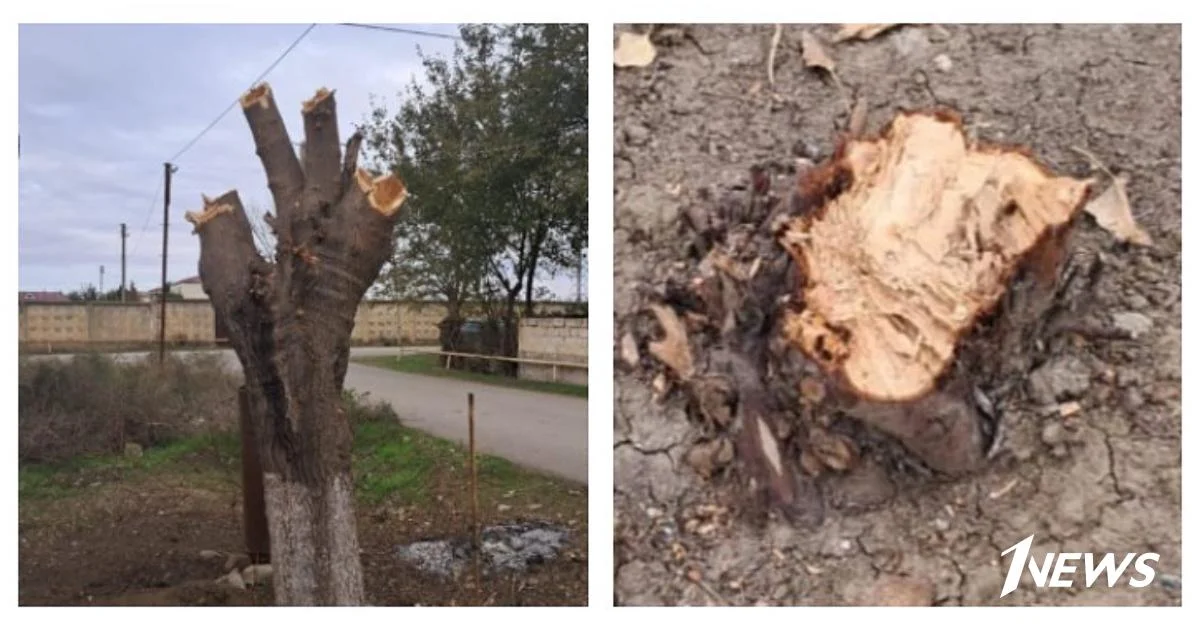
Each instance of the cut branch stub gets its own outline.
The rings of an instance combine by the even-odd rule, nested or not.
[[[240,101],[254,140],[258,155],[267,175],[269,189],[272,194],[279,227],[280,247],[285,248],[291,239],[291,225],[299,211],[305,182],[304,174],[281,115],[275,102],[269,83],[260,83],[242,96]]]
[[[788,339],[861,401],[912,402],[933,391],[953,361],[958,344],[979,319],[994,311],[1014,275],[1039,254],[1039,246],[1069,223],[1084,205],[1090,181],[1054,176],[1021,150],[967,145],[959,117],[944,113],[901,113],[879,138],[847,141],[831,162],[811,173],[803,188],[823,191],[823,200],[784,226],[779,239],[794,258],[804,278],[800,310],[787,313],[782,326]]]
[[[334,92],[321,87],[314,96],[302,104],[305,137],[303,168],[307,192],[306,201],[314,207],[304,209],[304,214],[310,215],[323,206],[327,207],[334,203],[342,193],[340,173],[341,163],[341,150],[336,112]],[[304,240],[298,236],[297,241]]]
[[[367,198],[368,203],[372,209],[385,217],[391,217],[396,213],[406,199],[408,194],[405,184],[395,175],[389,174],[373,178],[366,170],[361,168],[356,170],[356,180],[360,190]]]

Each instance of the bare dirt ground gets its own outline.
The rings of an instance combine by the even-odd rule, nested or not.
[[[1129,195],[1138,220],[1155,241],[1148,249],[1097,240],[1108,265],[1084,319],[1099,327],[1142,327],[1135,339],[1068,338],[1028,379],[1023,394],[1005,402],[1003,451],[986,471],[963,479],[944,480],[896,460],[889,450],[866,451],[858,468],[824,480],[825,522],[816,530],[801,530],[745,509],[732,473],[706,482],[683,457],[705,430],[689,420],[679,396],[654,397],[653,370],[618,370],[615,391],[615,600],[618,605],[839,605],[877,602],[889,588],[924,590],[939,605],[1179,605],[1181,601],[1181,200],[1181,43],[1179,26],[903,26],[872,39],[828,46],[847,92],[865,93],[870,103],[867,129],[876,131],[899,108],[951,107],[961,112],[968,130],[980,139],[1025,145],[1054,170],[1079,176],[1090,174],[1089,163],[1071,148],[1082,147],[1130,178]],[[647,68],[615,70],[615,348],[647,303],[646,299],[685,255],[677,217],[684,199],[702,186],[720,191],[747,185],[750,165],[766,164],[783,179],[795,157],[827,158],[847,120],[847,105],[829,78],[803,65],[798,46],[804,27],[828,39],[835,27],[786,26],[776,54],[774,87],[766,81],[771,25],[691,26],[658,42],[658,58]],[[1008,562],[1000,553],[1033,533],[1035,558],[1049,551],[1160,553],[1156,580],[1146,588],[1033,588],[1027,575],[1015,593],[998,600]],[[1081,412],[1067,418],[1045,411],[1045,390],[1081,405]]]
[[[104,606],[262,606],[274,603],[269,584],[239,590],[214,582],[229,570],[225,562],[243,550],[240,491],[235,478],[238,469],[204,455],[189,460],[194,472],[178,469],[165,473],[126,475],[110,470],[81,470],[60,494],[22,502],[19,517],[19,604],[25,606],[99,605]],[[374,606],[436,606],[469,605],[536,606],[581,606],[587,599],[587,568],[586,489],[553,506],[533,504],[539,496],[481,497],[483,524],[533,519],[556,523],[570,531],[570,542],[558,558],[520,574],[485,575],[477,587],[470,577],[440,578],[423,573],[397,558],[395,546],[421,540],[464,535],[467,519],[462,507],[460,478],[445,475],[428,481],[428,491],[434,500],[422,502],[420,509],[394,504],[360,503],[357,514],[368,603]]]

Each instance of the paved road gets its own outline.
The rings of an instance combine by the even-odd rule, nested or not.
[[[579,397],[539,393],[449,379],[401,373],[351,362],[344,386],[366,394],[368,398],[389,403],[409,426],[446,439],[466,442],[468,436],[467,394],[474,391],[476,407],[476,442],[480,451],[575,481],[587,484],[587,400]],[[410,353],[423,351],[416,348],[352,348],[352,357],[394,355],[401,351]],[[219,353],[225,355],[231,368],[239,366],[231,349],[210,351],[183,351],[189,353]],[[144,357],[146,352],[117,354],[120,359]],[[42,355],[47,358],[71,355]]]

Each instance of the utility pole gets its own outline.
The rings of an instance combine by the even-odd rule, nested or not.
[[[576,250],[576,259],[577,259],[575,271],[576,289],[576,303],[582,303],[582,272],[583,260],[582,249],[581,247]]]
[[[162,250],[161,273],[162,287],[160,297],[159,364],[165,363],[166,323],[166,305],[169,288],[167,278],[168,229],[169,221],[169,212],[171,188],[171,176],[177,169],[167,161],[164,165],[164,201],[162,235]]]
[[[125,222],[120,224],[121,246],[121,281],[119,293],[119,298],[122,303],[125,303],[126,271],[126,242],[128,234]]]
[[[103,300],[104,290],[104,265],[100,265],[99,270],[99,298]]]

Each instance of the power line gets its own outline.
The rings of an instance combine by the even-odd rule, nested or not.
[[[223,119],[240,101],[240,94],[226,109],[194,138],[166,162],[174,163],[197,142]],[[318,25],[314,23],[309,25],[291,45],[287,47],[280,56],[250,84],[250,89],[260,83],[290,52]]]
[[[461,40],[461,37],[455,35],[407,28],[357,23],[340,23],[340,25],[350,27],[391,32],[430,37],[454,40]]]
[[[158,194],[162,191],[163,180],[160,177],[155,191],[142,228],[134,244],[130,257],[136,256],[138,247],[148,228],[153,212],[157,205]]]

